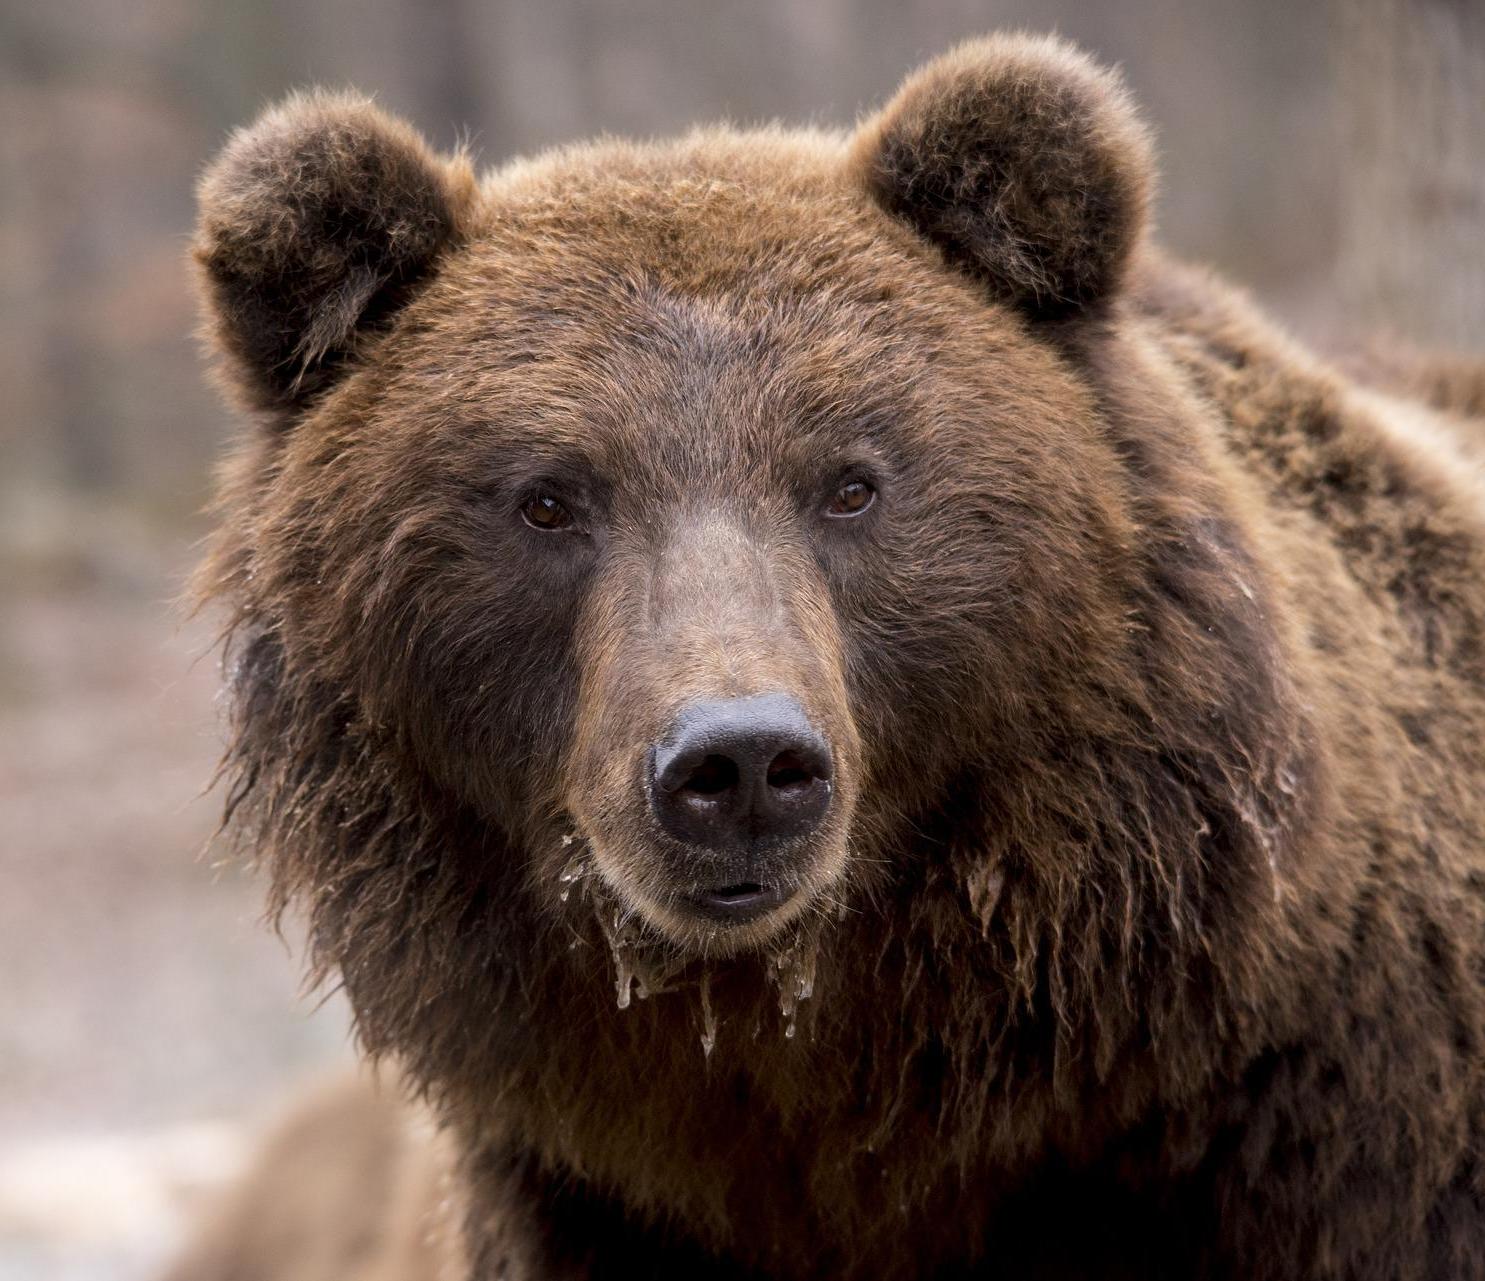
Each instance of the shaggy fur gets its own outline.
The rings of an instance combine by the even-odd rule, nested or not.
[[[1286,341],[1219,283],[1171,264],[1141,240],[1149,169],[1143,133],[1114,80],[1059,44],[1001,38],[967,45],[921,73],[855,135],[705,130],[668,144],[605,142],[510,165],[465,198],[462,164],[439,162],[364,105],[300,100],[240,137],[204,184],[199,252],[228,373],[272,421],[232,462],[202,592],[231,609],[230,825],[270,871],[274,906],[307,910],[317,968],[343,981],[369,1054],[394,1054],[458,1145],[472,1277],[1058,1277],[1431,1278],[1485,1276],[1485,650],[1485,489],[1450,420],[1349,383]],[[696,924],[678,906],[707,873],[649,817],[640,784],[646,749],[690,698],[786,689],[827,729],[841,783],[829,822],[770,868],[795,894],[773,917],[737,931]],[[878,501],[850,522],[821,518],[822,503],[849,477],[870,479]],[[550,493],[575,514],[558,535],[523,525],[522,502]]]
[[[1048,318],[1097,302],[1117,289],[1146,215],[1153,174],[1150,140],[1119,80],[1064,44],[1046,38],[970,41],[911,76],[889,105],[859,131],[852,151],[869,189],[883,207],[912,223],[954,263],[976,275],[1001,299]]]
[[[200,183],[199,260],[216,342],[232,360],[233,383],[249,407],[295,413],[333,378],[340,364],[352,354],[355,337],[395,309],[458,231],[460,219],[475,193],[474,175],[461,156],[448,161],[435,157],[414,131],[355,96],[319,93],[292,97],[233,138]]]

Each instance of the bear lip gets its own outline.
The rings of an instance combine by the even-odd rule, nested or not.
[[[695,911],[712,921],[724,924],[740,924],[756,920],[784,902],[788,895],[781,886],[745,881],[700,891],[686,897],[685,902]]]

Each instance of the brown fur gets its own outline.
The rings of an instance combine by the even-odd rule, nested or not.
[[[404,1104],[394,1086],[379,1084],[365,1072],[329,1081],[309,1092],[269,1131],[247,1177],[209,1215],[187,1251],[173,1265],[163,1281],[457,1281],[467,1274],[452,1180],[453,1166],[428,1118]]]
[[[1485,364],[1478,357],[1422,351],[1400,340],[1370,342],[1360,354],[1348,353],[1342,362],[1343,368],[1362,382],[1421,402],[1437,410],[1474,420],[1485,419]],[[1483,444],[1477,423],[1464,423],[1465,436]]]
[[[411,255],[387,257],[395,218],[355,177],[418,157],[396,200],[462,190],[463,177],[358,105],[354,147],[311,146],[334,103],[299,104],[239,138],[204,184],[200,254],[232,376],[280,417],[232,463],[203,592],[232,608],[231,823],[272,874],[274,904],[308,908],[317,966],[342,977],[369,1054],[396,1052],[462,1149],[472,1276],[1022,1276],[1485,1277],[1485,766],[1485,497],[1447,419],[1412,422],[1296,349],[1219,283],[1171,264],[1141,240],[1149,171],[1143,134],[1115,81],[1055,43],[1002,39],[968,45],[926,70],[851,139],[811,132],[702,130],[674,143],[579,146],[496,172]],[[704,869],[653,825],[637,787],[645,751],[688,697],[792,691],[829,732],[842,782],[830,822],[770,869],[796,891],[787,908],[742,931],[699,926],[678,907]],[[396,299],[359,314],[333,285],[262,264],[331,263],[304,229],[260,253],[273,201],[301,207],[300,185],[352,195],[333,224],[367,279],[398,280]],[[265,399],[286,316],[332,343],[297,341],[299,400]],[[858,521],[819,521],[816,506],[846,474],[871,475],[879,501]],[[582,514],[576,533],[538,534],[519,523],[522,497],[552,488]]]
[[[354,95],[316,94],[292,96],[230,142],[201,184],[200,265],[216,343],[232,360],[235,385],[248,407],[292,414],[329,381],[352,350],[359,331],[395,308],[406,290],[459,233],[460,221],[474,196],[474,177],[462,156],[446,162],[434,156],[415,132]]]
[[[1049,317],[1093,304],[1117,290],[1146,216],[1154,174],[1150,140],[1118,78],[1055,39],[989,39],[969,41],[912,75],[884,110],[857,132],[852,155],[875,199],[914,225],[951,260],[983,280],[999,298]]]

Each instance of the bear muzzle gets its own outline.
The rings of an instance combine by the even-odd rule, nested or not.
[[[738,923],[758,918],[781,904],[790,893],[768,870],[777,850],[814,834],[831,808],[833,761],[829,745],[798,701],[787,693],[773,692],[740,698],[695,701],[683,707],[660,742],[651,747],[646,781],[650,807],[658,823],[674,839],[695,850],[706,869],[707,887],[687,896],[687,903],[701,915],[719,923]]]

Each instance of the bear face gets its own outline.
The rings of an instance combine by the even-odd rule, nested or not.
[[[852,212],[824,180],[779,220],[779,192],[714,179],[698,193],[657,165],[646,175],[660,215],[636,220],[608,175],[569,212],[539,186],[411,302],[380,359],[309,413],[280,447],[256,567],[290,591],[276,635],[298,662],[332,655],[361,714],[396,730],[415,766],[527,849],[559,857],[568,832],[584,839],[601,878],[622,904],[683,945],[722,950],[759,940],[822,901],[848,869],[847,840],[933,803],[1012,711],[998,707],[998,669],[1025,671],[1048,683],[1076,628],[1121,630],[1119,546],[1128,518],[1113,496],[1112,460],[1087,400],[1050,353],[1026,342],[1018,319],[991,311],[964,324],[962,286],[861,201]],[[792,702],[823,744],[824,813],[797,838],[680,831],[664,814],[655,761],[696,706],[773,696]],[[730,922],[689,906],[712,888],[753,880],[777,892],[778,904],[758,919]],[[1108,577],[1090,593],[1071,561],[1106,560]],[[1024,510],[1065,529],[1073,546],[1049,545]],[[520,250],[535,241],[566,264],[561,278]],[[917,604],[926,594],[955,604],[926,626]],[[790,236],[787,223],[838,228],[830,238]],[[569,852],[535,874],[554,886]],[[1087,469],[1070,475],[1059,459],[1089,457]],[[764,766],[794,750],[786,734]],[[882,289],[883,261],[903,283]]]
[[[834,1226],[827,1248],[870,1269],[884,1226],[945,1188],[988,1198],[1050,1140],[1084,1156],[1142,1111],[1171,1074],[1207,1063],[1150,1064],[1143,1045],[1196,1046],[1213,1022],[1250,1029],[1291,1016],[1263,993],[1296,934],[1281,907],[1312,889],[1293,852],[1326,813],[1329,783],[1286,619],[1210,418],[1125,297],[1140,247],[1150,171],[1145,136],[1116,81],[1052,41],[975,42],[926,69],[852,135],[711,130],[668,144],[600,143],[513,165],[482,183],[359,99],[297,98],[235,138],[204,180],[197,258],[227,381],[262,424],[229,467],[203,591],[233,608],[229,821],[272,873],[272,904],[306,909],[317,968],[342,978],[366,1049],[391,1052],[444,1110],[478,1168],[526,1150],[709,1231],[710,1248],[743,1250],[726,1225],[757,1224],[760,1250]],[[764,1174],[832,1189],[839,1207],[773,1203]],[[758,1117],[787,1118],[819,1165],[795,1169]],[[737,1088],[696,1082],[721,1030]],[[1086,1114],[1070,1106],[1082,1071],[1107,1089]],[[890,1172],[870,1164],[889,1138],[900,1156]],[[869,961],[889,1000],[854,974]],[[782,1013],[783,1040],[757,1034]]]

